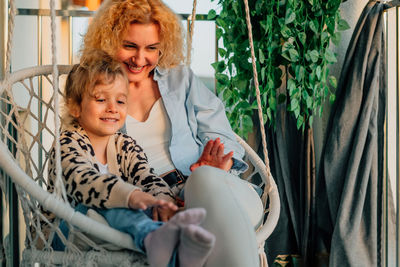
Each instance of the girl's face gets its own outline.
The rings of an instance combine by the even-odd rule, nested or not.
[[[100,84],[96,85],[93,91],[93,95],[86,93],[82,96],[82,101],[79,107],[71,112],[71,113],[78,121],[80,125],[84,128],[92,143],[93,142],[112,135],[116,133],[124,124],[127,112],[127,100],[128,90],[126,81],[122,76],[117,75],[114,81],[108,84]]]
[[[122,47],[116,52],[116,59],[123,63],[124,69],[126,71],[129,82],[140,82],[148,78],[153,69],[155,68],[158,62],[160,54],[160,47],[159,26],[153,23],[145,24],[133,23],[128,26],[127,33],[123,36]]]

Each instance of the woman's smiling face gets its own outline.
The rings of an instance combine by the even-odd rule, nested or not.
[[[127,74],[129,82],[140,82],[150,77],[150,74],[156,66],[158,62],[160,54],[160,48],[159,25],[152,23],[147,24],[133,23],[128,26],[127,32],[123,38],[122,47],[116,52],[116,59],[123,63],[123,67]]]

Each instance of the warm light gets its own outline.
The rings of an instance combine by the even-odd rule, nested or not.
[[[103,0],[86,0],[86,5],[88,8],[88,9],[92,11],[97,10],[100,5],[102,1]]]
[[[102,1],[103,0],[73,0],[73,4],[76,5],[81,6],[85,6],[90,10],[92,11],[97,10],[100,5]]]

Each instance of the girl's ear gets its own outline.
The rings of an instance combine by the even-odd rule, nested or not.
[[[70,115],[72,116],[76,119],[78,119],[80,117],[81,109],[80,105],[79,105],[76,103],[68,103],[67,105]]]

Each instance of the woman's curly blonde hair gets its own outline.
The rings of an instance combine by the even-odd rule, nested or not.
[[[103,50],[113,56],[122,46],[123,37],[126,33],[129,24],[134,23],[156,23],[159,27],[161,56],[158,65],[163,68],[172,68],[180,64],[184,61],[183,41],[183,32],[180,18],[160,0],[106,0],[100,7],[89,26],[84,39],[84,45],[82,53],[84,55],[86,51],[94,48]]]

